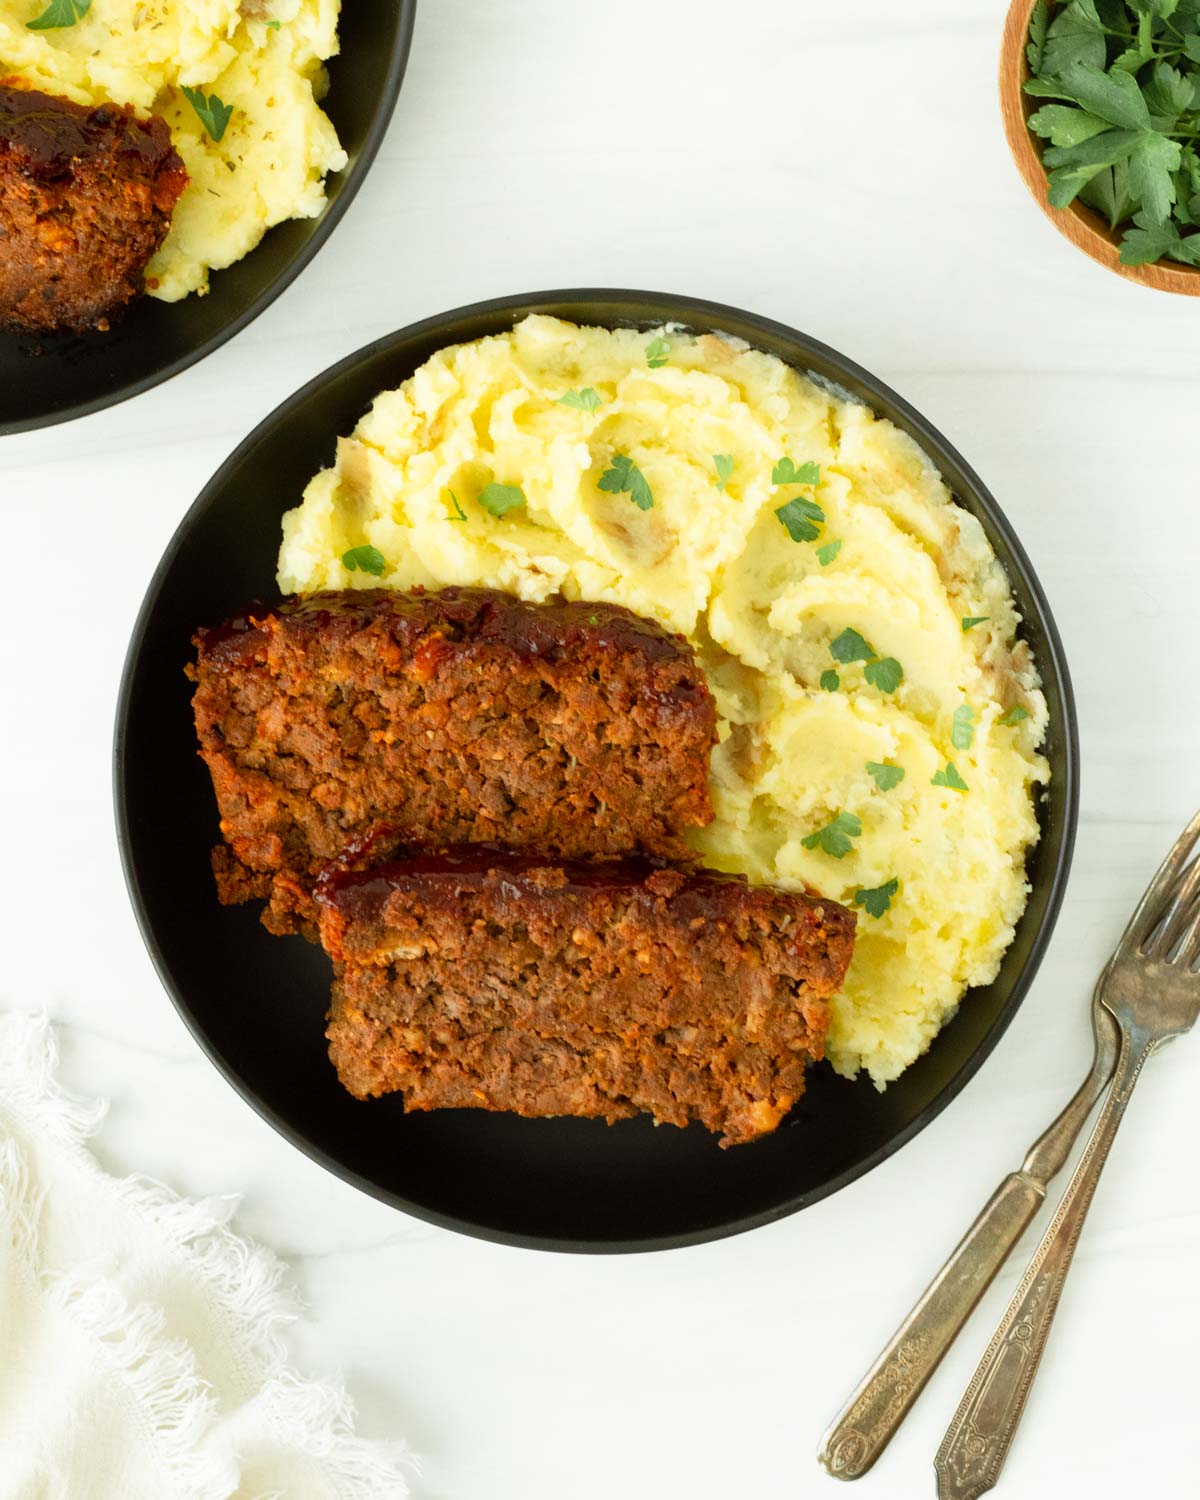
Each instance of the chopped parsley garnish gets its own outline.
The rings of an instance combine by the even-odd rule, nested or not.
[[[798,496],[777,508],[774,513],[795,543],[815,541],[820,534],[819,524],[825,521],[825,514],[821,507],[813,501]]]
[[[937,771],[931,779],[931,785],[948,788],[963,792],[969,791],[968,787],[952,761],[949,761],[943,770]]]
[[[896,658],[888,657],[867,663],[864,669],[864,675],[868,683],[876,687],[883,693],[890,694],[895,692],[903,678],[903,668]]]
[[[841,539],[835,539],[823,545],[817,549],[817,557],[822,567],[827,566],[835,560],[839,553],[843,544]]]
[[[507,485],[493,481],[488,484],[478,497],[478,502],[484,510],[496,518],[501,517],[510,510],[524,506],[527,502],[523,491],[519,486]]]
[[[965,633],[977,625],[988,621],[991,617],[969,617],[962,617],[961,624],[962,631]]]
[[[465,522],[467,519],[467,515],[462,509],[457,497],[452,490],[448,490],[454,508],[455,514],[454,519]]]
[[[906,773],[904,768],[888,763],[866,762],[866,769],[875,782],[879,790],[885,792],[893,788],[903,781]]]
[[[714,482],[719,491],[723,492],[732,474],[734,466],[734,459],[732,454],[714,454],[712,457],[717,476]]]
[[[861,634],[852,628],[847,628],[831,643],[830,650],[834,659],[844,664],[860,661],[869,661],[877,659],[877,653]]]
[[[281,23],[278,19],[269,21],[266,23],[267,29],[278,31],[281,27]]]
[[[182,91],[207,132],[214,142],[220,142],[225,132],[233,111],[233,106],[224,104],[215,93],[207,96],[200,90],[183,86]]]
[[[777,460],[772,471],[772,484],[776,486],[792,484],[814,485],[818,482],[820,475],[820,466],[814,462],[807,462],[797,466],[790,457],[785,456]]]
[[[859,837],[862,831],[861,821],[856,815],[840,811],[827,825],[802,839],[803,847],[811,850],[819,847],[826,854],[837,859],[843,858],[852,850],[852,840]]]
[[[609,468],[603,473],[598,482],[599,489],[609,493],[628,493],[633,504],[641,510],[646,511],[653,507],[654,501],[650,487],[637,465],[626,455],[614,454]]]
[[[352,572],[358,570],[376,576],[382,576],[386,569],[386,561],[382,553],[373,545],[364,544],[344,552],[341,561],[348,571]]]
[[[954,712],[952,722],[951,741],[954,748],[962,750],[969,749],[973,743],[975,711],[969,704],[963,703]]]
[[[64,29],[75,25],[86,16],[91,6],[91,0],[50,0],[46,10],[34,19],[26,23],[26,29],[37,30]]]
[[[557,404],[563,404],[575,409],[591,413],[595,412],[602,403],[602,399],[593,388],[587,387],[580,390],[571,389],[561,397],[557,399]]]
[[[670,346],[667,340],[661,336],[657,336],[647,344],[645,352],[647,365],[652,369],[660,368],[668,363],[670,350]]]
[[[868,683],[889,694],[895,692],[903,678],[903,670],[901,665],[894,657],[880,658],[872,645],[856,630],[847,628],[831,642],[830,651],[836,661],[845,664],[861,661],[865,663],[864,675]]]
[[[860,888],[856,890],[853,897],[855,905],[864,907],[870,916],[877,919],[881,918],[889,908],[892,900],[899,888],[899,879],[894,877],[882,885],[869,889]]]
[[[1200,268],[1200,156],[1196,148],[1200,107],[1200,10],[1193,0],[1074,0],[1058,7],[1039,0],[1031,12],[1027,57],[1031,74],[1025,92],[1050,102],[1029,117],[1029,128],[1046,141],[1042,160],[1047,172],[1049,203],[1064,209],[1077,198],[1102,217],[1113,231],[1124,229],[1119,256],[1125,265],[1140,265],[1166,258]]]
[[[827,669],[821,673],[819,681],[820,688],[825,691],[836,692],[840,686],[840,677],[835,669]]]
[[[999,725],[1011,726],[1030,717],[1029,712],[1022,706],[1018,704],[1010,708],[998,721]]]

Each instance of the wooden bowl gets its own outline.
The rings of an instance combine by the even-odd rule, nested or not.
[[[1141,266],[1124,265],[1119,258],[1120,233],[1111,230],[1104,219],[1077,200],[1064,210],[1049,204],[1047,171],[1041,160],[1040,144],[1026,122],[1041,102],[1026,94],[1023,87],[1030,75],[1026,54],[1029,24],[1035,0],[1012,0],[1005,26],[1000,57],[999,76],[1000,103],[1008,145],[1026,185],[1045,214],[1068,240],[1097,262],[1130,281],[1159,290],[1200,297],[1200,269],[1167,261]]]

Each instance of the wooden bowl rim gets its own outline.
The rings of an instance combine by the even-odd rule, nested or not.
[[[1022,87],[1030,75],[1025,50],[1031,13],[1038,0],[1012,0],[1006,20],[1000,56],[999,87],[1002,118],[1010,151],[1023,180],[1043,212],[1066,238],[1099,264],[1133,282],[1155,289],[1185,295],[1200,296],[1200,269],[1166,262],[1131,267],[1120,262],[1118,237],[1097,214],[1076,200],[1068,209],[1057,209],[1048,202],[1048,179],[1037,142],[1026,124],[1034,102]]]

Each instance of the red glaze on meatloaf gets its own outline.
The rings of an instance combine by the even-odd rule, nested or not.
[[[715,736],[715,708],[702,675],[685,640],[616,605],[557,602],[533,605],[489,589],[449,588],[436,593],[346,590],[251,609],[218,629],[197,631],[194,708],[200,751],[212,775],[225,843],[213,853],[219,894],[223,903],[265,898],[264,922],[275,933],[310,929],[316,924],[311,887],[327,861],[381,856],[398,846],[428,848],[475,842],[538,847],[572,859],[637,853],[686,858],[685,830],[711,821],[707,764]]]
[[[131,108],[107,104],[91,109],[46,93],[14,86],[11,80],[0,85],[0,328],[38,332],[101,328],[143,290],[143,271],[169,230],[173,209],[188,180],[183,161],[173,148],[167,123],[157,115],[141,121]]]
[[[806,1065],[822,1056],[830,995],[839,988],[852,955],[856,917],[841,905],[815,896],[750,885],[740,876],[665,868],[634,859],[588,866],[476,848],[393,862],[368,871],[330,873],[318,886],[321,940],[336,966],[328,1032],[331,1058],[345,1087],[359,1099],[401,1090],[406,1109],[479,1108],[531,1116],[576,1115],[616,1120],[642,1112],[677,1126],[697,1119],[729,1146],[772,1132],[803,1091]]]

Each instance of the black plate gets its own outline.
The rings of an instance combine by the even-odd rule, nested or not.
[[[1060,641],[1040,586],[1005,518],[977,477],[937,432],[887,387],[828,347],[780,325],[727,307],[666,295],[592,290],[508,298],[454,311],[384,338],[331,368],[278,408],[233,454],[190,509],[154,576],[133,633],[120,697],[115,740],[115,798],[126,877],[141,929],[162,979],[193,1034],[242,1095],[287,1138],[332,1171],[387,1202],[434,1222],[498,1241],[559,1250],[616,1251],[662,1248],[717,1238],[792,1213],[855,1179],[910,1139],[959,1093],[1004,1032],[1037,969],[1060,905],[1076,829],[1078,752],[1074,704]],[[645,1117],[615,1125],[569,1119],[536,1121],[469,1111],[404,1116],[397,1097],[359,1104],[341,1089],[325,1056],[322,1020],[328,1001],[329,969],[322,952],[299,939],[272,939],[251,909],[218,907],[207,858],[217,833],[211,786],[195,749],[184,666],[194,625],[217,622],[253,597],[272,594],[282,515],[380,391],[394,387],[443,345],[508,330],[526,312],[546,312],[583,323],[652,326],[671,319],[696,330],[722,330],[848,389],[916,438],[962,503],[978,516],[1009,575],[1045,684],[1051,727],[1046,749],[1054,774],[1041,814],[1043,836],[1029,863],[1032,895],[996,983],[976,991],[923,1057],[882,1094],[864,1079],[851,1085],[821,1065],[799,1107],[775,1135],[725,1152],[703,1128],[656,1128]]]
[[[232,267],[212,273],[210,293],[169,304],[140,298],[110,333],[43,337],[0,335],[0,436],[45,426],[92,413],[147,390],[203,358],[250,323],[289,285],[324,243],[354,197],[375,156],[394,111],[412,39],[416,0],[374,0],[369,4],[344,4],[339,25],[340,53],[328,63],[331,87],[322,103],[350,160],[345,170],[326,177],[327,204],[317,218],[287,221],[269,231],[260,244]]]

